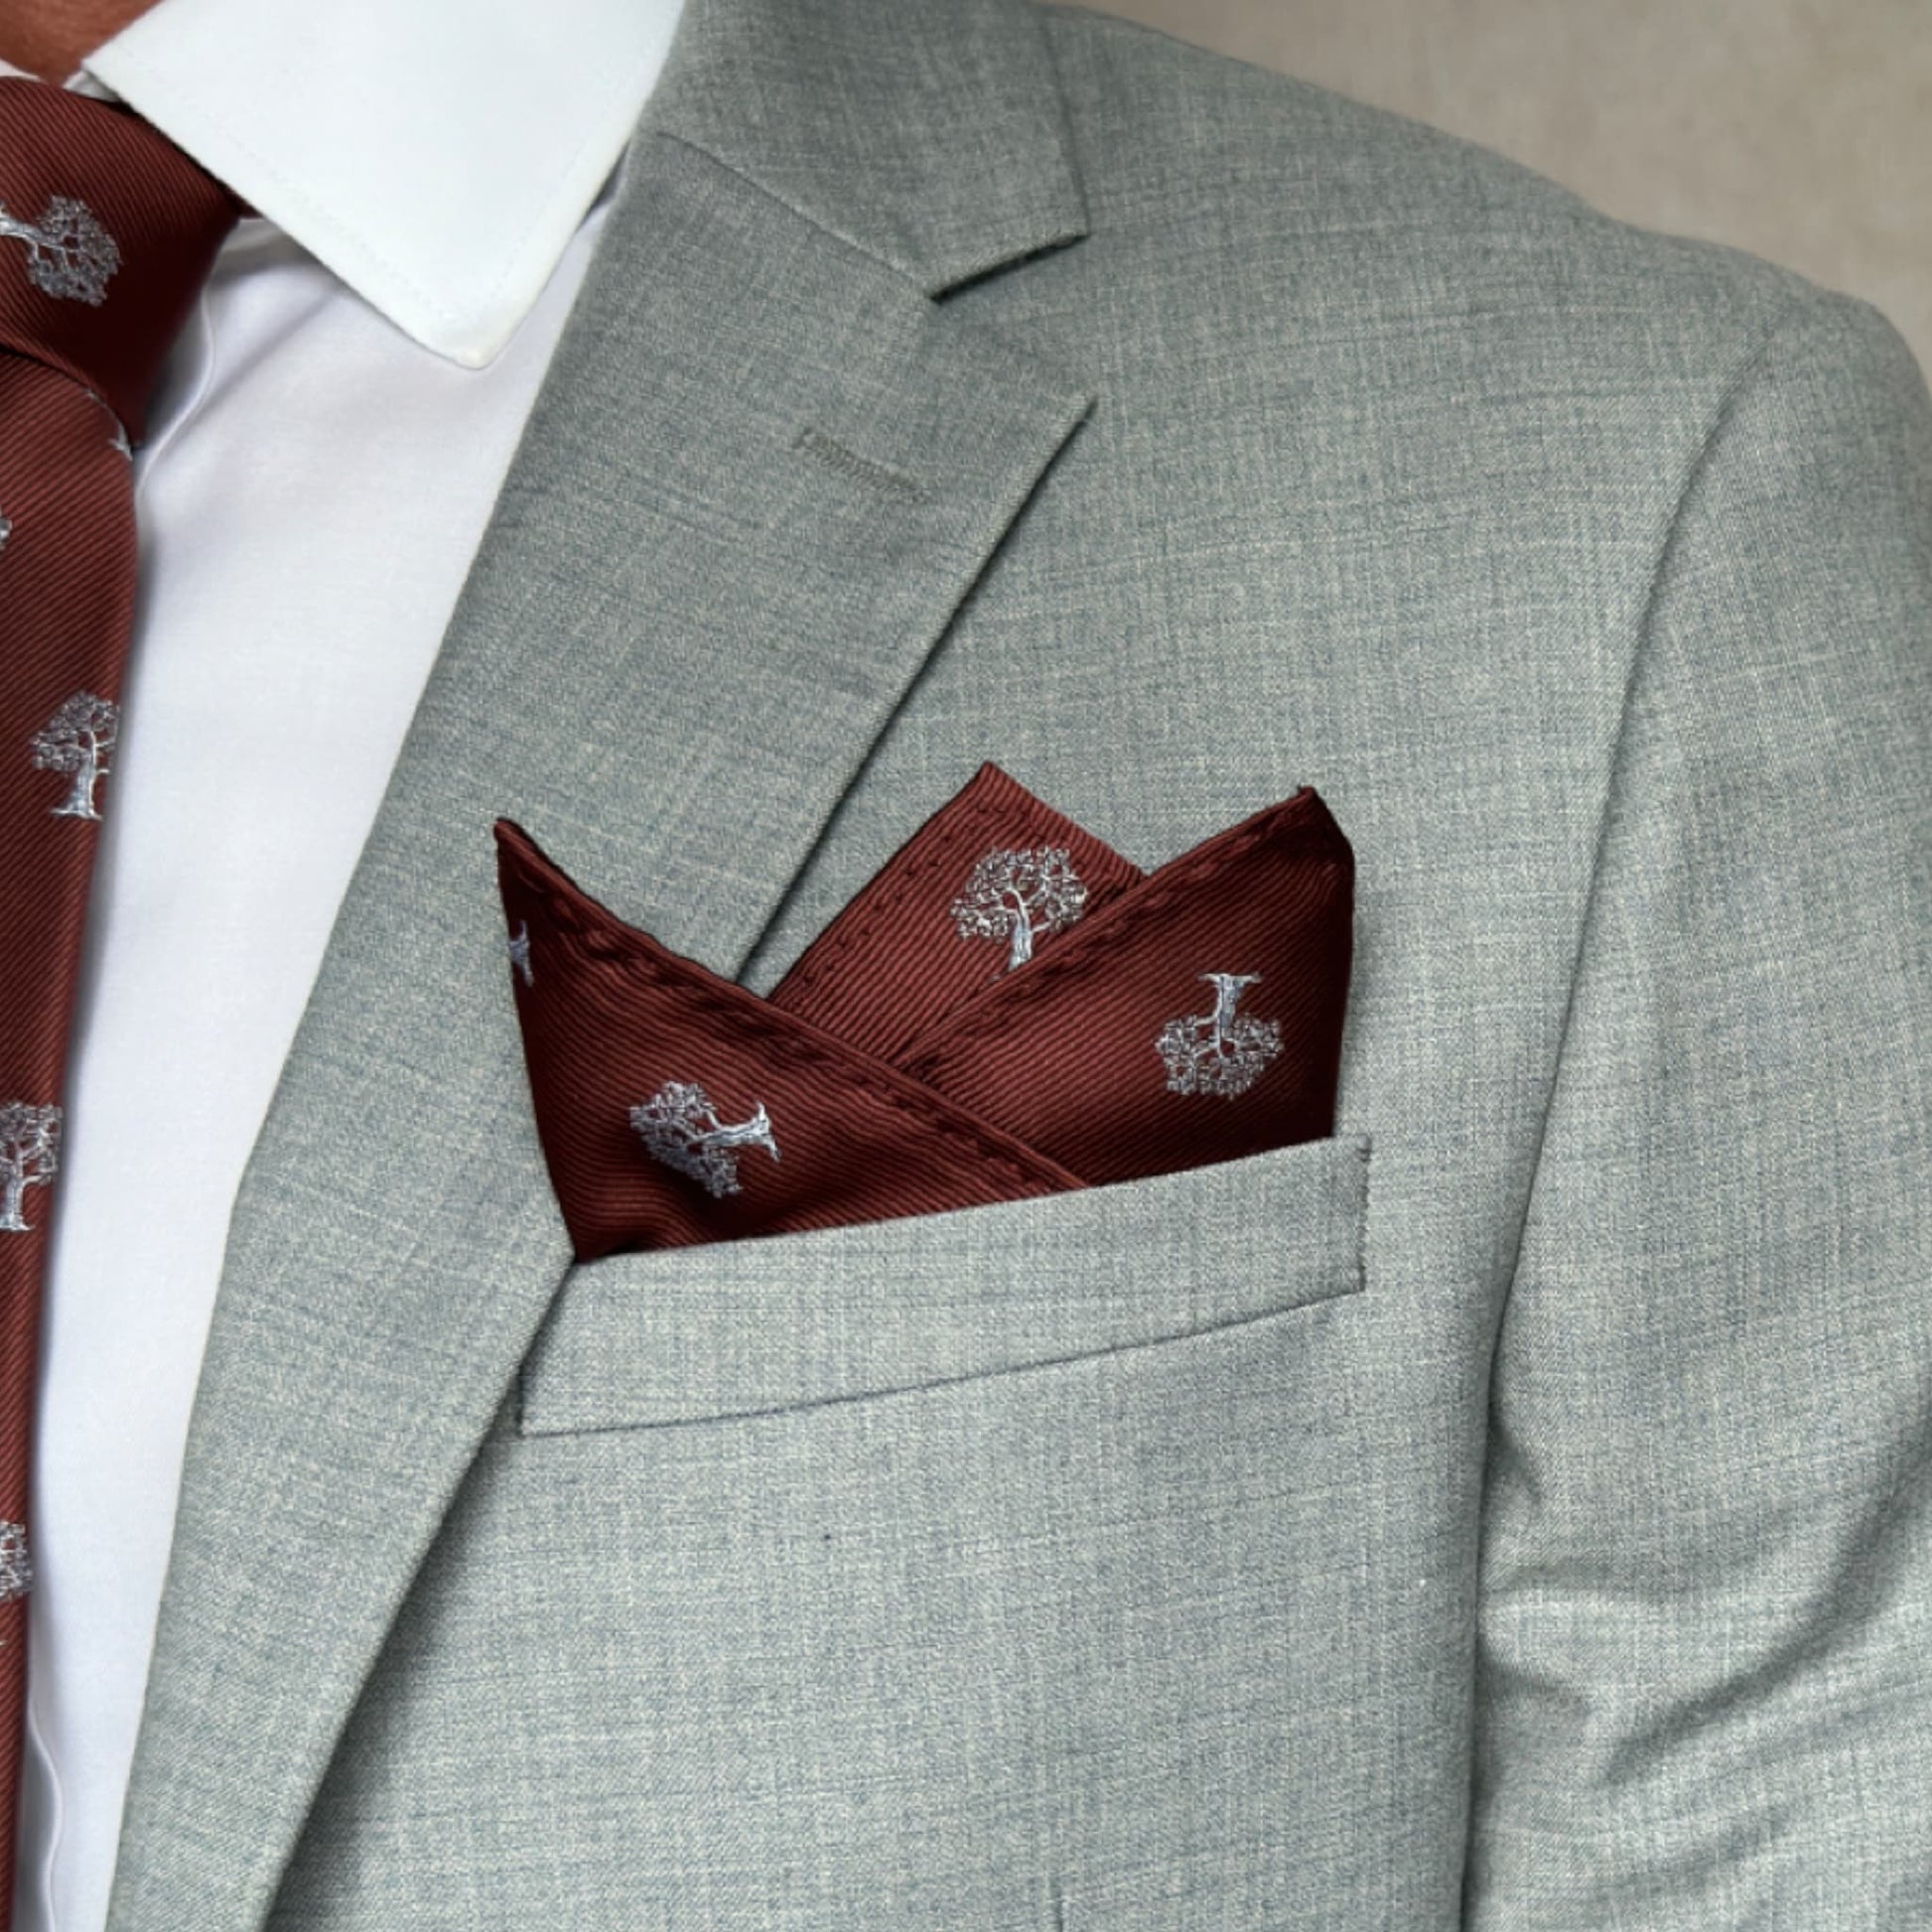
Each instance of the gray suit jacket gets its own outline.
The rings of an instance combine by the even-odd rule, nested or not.
[[[1260,1928],[1891,1928],[1932,1922],[1932,1335],[1927,1297],[1927,744],[1932,742],[1932,402],[1908,348],[1876,310],[1727,248],[1632,229],[1482,148],[1086,13],[1003,0],[694,0],[348,897],[240,1198],[201,1386],[111,1914],[113,1932],[730,1928],[735,1932],[1260,1932]],[[490,819],[511,814],[626,918],[761,991],[899,840],[987,757],[1148,866],[1308,781],[1330,802],[1358,855],[1357,960],[1334,1140],[1087,1194],[573,1267],[533,1133],[493,883]]]

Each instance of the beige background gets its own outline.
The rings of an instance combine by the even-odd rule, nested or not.
[[[1620,0],[1592,6],[1582,0],[1098,0],[1104,9],[1386,107],[1497,149],[1561,182],[1610,213],[1652,227],[1729,242],[1876,304],[1912,343],[1922,365],[1932,370],[1932,0]]]

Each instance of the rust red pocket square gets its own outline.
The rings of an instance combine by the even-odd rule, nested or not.
[[[628,926],[581,890],[511,821],[495,826],[514,988],[539,1138],[577,1257],[831,1227],[1022,1198],[1222,1162],[1331,1134],[1352,941],[1353,861],[1350,846],[1317,794],[1307,786],[1146,874],[989,763],[906,841],[763,998]]]

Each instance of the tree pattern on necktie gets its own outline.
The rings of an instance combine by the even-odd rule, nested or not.
[[[110,768],[110,759],[118,738],[119,706],[85,691],[66,700],[30,744],[36,768],[70,774],[72,781],[64,801],[51,808],[55,815],[99,819],[97,787]]]
[[[30,1232],[30,1225],[24,1214],[27,1189],[50,1186],[58,1170],[62,1113],[58,1107],[13,1103],[0,1106],[0,1232]]]
[[[233,198],[146,124],[119,107],[28,80],[0,77],[0,618],[8,645],[0,684],[0,944],[8,963],[8,999],[0,1005],[0,1897],[11,1897],[33,1553],[29,1503],[41,1299],[64,1155],[62,1099],[87,895],[119,727],[119,694],[132,621],[136,563],[131,453],[159,367],[239,208]]]
[[[35,287],[57,299],[80,301],[96,307],[104,301],[107,284],[120,264],[119,246],[83,202],[68,197],[51,197],[38,223],[18,220],[0,204],[0,237],[24,242],[28,250],[27,274]]]

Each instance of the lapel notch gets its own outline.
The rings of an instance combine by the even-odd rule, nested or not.
[[[1026,0],[688,0],[689,10],[645,119],[707,151],[812,221],[890,266],[930,296],[1087,233],[1087,217],[1046,34],[1037,9]]]

